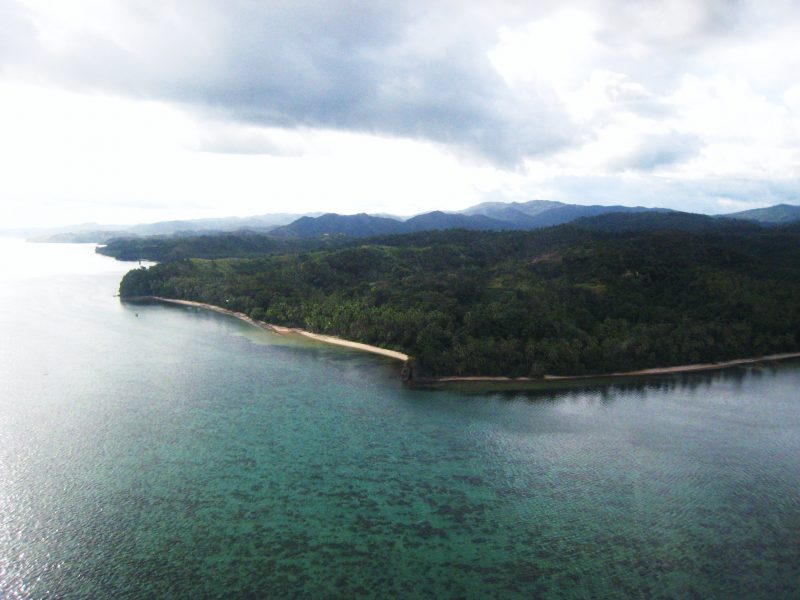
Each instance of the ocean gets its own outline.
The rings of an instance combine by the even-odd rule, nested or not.
[[[6,598],[237,598],[241,597],[558,598],[796,598],[800,590],[800,362],[788,362],[632,384],[554,392],[479,393],[411,390],[400,383],[398,363],[382,357],[273,334],[226,316],[186,307],[123,304],[115,295],[123,272],[137,267],[95,254],[93,245],[36,244],[0,239],[3,261],[0,267],[0,596]]]

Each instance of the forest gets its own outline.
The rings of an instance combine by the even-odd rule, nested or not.
[[[650,217],[645,226],[622,227],[618,218],[606,217],[611,227],[564,225],[536,231],[488,232],[450,230],[325,243],[329,246],[271,247],[259,256],[216,258],[182,257],[127,273],[119,286],[121,297],[158,296],[206,302],[245,313],[258,320],[329,334],[404,352],[412,357],[405,371],[415,378],[451,375],[524,376],[598,374],[763,355],[800,350],[800,227],[764,228],[755,226],[655,227]]]
[[[114,238],[96,248],[97,253],[123,260],[132,260],[171,261],[187,258],[238,258],[262,256],[270,254],[331,247],[346,240],[333,238],[304,240],[280,239],[261,233],[244,230],[235,232],[191,235],[176,235]]]

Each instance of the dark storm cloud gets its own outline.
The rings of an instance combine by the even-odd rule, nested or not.
[[[669,117],[672,109],[664,100],[681,76],[695,67],[697,54],[722,40],[763,34],[762,6],[736,0],[565,0],[558,2],[415,0],[394,1],[362,0],[276,2],[259,0],[109,0],[102,6],[117,15],[112,24],[74,25],[53,44],[40,15],[11,0],[0,0],[0,68],[36,80],[84,90],[97,90],[179,103],[239,123],[295,128],[308,127],[424,139],[475,152],[506,166],[518,164],[524,157],[546,156],[592,138],[591,124],[574,124],[564,108],[564,99],[544,80],[515,87],[508,84],[491,63],[487,53],[498,43],[500,27],[516,28],[564,9],[575,8],[592,12],[598,27],[594,34],[599,49],[575,76],[586,79],[594,67],[620,73],[641,86],[621,89],[616,106],[655,121]],[[674,159],[668,150],[643,158],[642,168]],[[257,151],[257,144],[220,143],[219,150]],[[519,56],[520,61],[548,58]]]
[[[477,18],[457,14],[457,5],[408,2],[303,2],[281,3],[244,1],[216,2],[194,0],[157,5],[143,2],[124,5],[132,28],[126,40],[98,31],[84,31],[56,53],[44,46],[29,54],[38,72],[65,85],[176,101],[213,110],[234,121],[276,126],[327,128],[426,139],[475,151],[501,163],[513,164],[523,157],[552,152],[578,139],[575,130],[553,92],[545,88],[519,93],[510,89],[489,63],[486,52],[495,41],[496,30]]]

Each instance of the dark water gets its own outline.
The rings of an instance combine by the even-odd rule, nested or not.
[[[0,596],[7,598],[302,597],[797,598],[800,590],[800,369],[797,364],[747,369],[644,386],[545,394],[473,395],[408,391],[398,384],[393,362],[345,350],[289,341],[217,315],[174,307],[126,307],[112,296],[125,265],[94,255],[89,246],[36,246],[3,242],[4,274],[0,274]]]

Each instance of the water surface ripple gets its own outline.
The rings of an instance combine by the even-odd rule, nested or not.
[[[406,390],[397,380],[394,362],[351,351],[281,338],[219,315],[179,307],[122,305],[113,295],[125,265],[92,254],[91,247],[3,243],[4,255],[18,257],[0,278],[0,596],[7,598],[281,597],[660,598],[793,598],[800,594],[800,372],[796,363],[680,378],[652,384],[555,393],[476,395]]]

